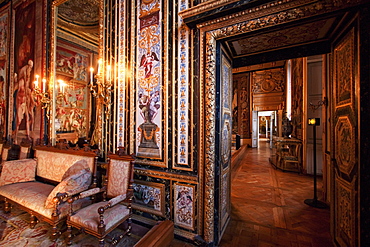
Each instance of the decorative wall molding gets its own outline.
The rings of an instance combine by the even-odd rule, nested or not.
[[[179,174],[172,173],[166,172],[157,171],[141,168],[135,168],[135,174],[139,175],[150,176],[164,179],[169,180],[179,181],[183,182],[187,182],[196,183],[198,180],[196,176],[191,176]]]
[[[205,110],[205,150],[204,159],[205,165],[204,169],[205,171],[204,178],[205,176],[204,209],[204,237],[205,241],[210,242],[214,241],[214,199],[215,171],[214,167],[215,161],[215,134],[216,92],[216,40],[214,35],[211,31],[206,33],[205,59],[205,95],[204,93],[206,109]]]

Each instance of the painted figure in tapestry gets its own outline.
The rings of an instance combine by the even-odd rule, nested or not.
[[[5,117],[6,111],[5,104],[6,106],[5,91],[5,86],[4,88],[5,81],[3,76],[1,74],[0,77],[0,134],[2,131],[3,135],[5,131]]]
[[[16,32],[15,43],[15,61],[13,81],[13,95],[14,99],[13,122],[12,127],[14,140],[17,144],[18,135],[22,129],[22,136],[32,140],[32,136],[31,132],[34,130],[35,124],[35,109],[36,105],[33,96],[34,85],[33,85],[32,80],[34,72],[34,57],[35,31],[35,3],[27,5],[29,3],[25,2],[19,6],[16,12],[16,28],[20,32]]]

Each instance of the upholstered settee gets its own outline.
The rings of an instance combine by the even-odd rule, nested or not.
[[[5,203],[4,210],[6,213],[10,212],[11,205],[15,205],[30,214],[30,227],[33,229],[39,220],[49,223],[53,229],[52,239],[56,240],[59,234],[59,224],[66,220],[69,209],[68,203],[59,195],[65,193],[74,194],[96,186],[97,152],[92,150],[73,149],[42,146],[35,147],[35,159],[23,159],[4,162],[2,172],[0,178],[0,196],[4,197]],[[90,204],[89,200],[81,200],[75,205],[76,209]]]

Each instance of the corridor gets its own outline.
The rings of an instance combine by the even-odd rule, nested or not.
[[[256,246],[260,247],[275,246],[304,246],[327,247],[333,246],[330,236],[330,209],[317,209],[304,204],[304,199],[313,199],[313,177],[274,169],[268,161],[270,150],[266,141],[260,141],[260,148],[243,148],[233,155],[231,179],[232,186],[231,191],[231,220],[223,236],[219,246],[223,247],[232,246]],[[321,195],[321,178],[318,178],[318,199]]]

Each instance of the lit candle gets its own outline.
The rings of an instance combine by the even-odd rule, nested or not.
[[[38,83],[35,79],[34,84],[34,86],[37,90],[38,84]]]
[[[107,76],[106,74],[107,78],[107,81],[110,82],[111,78],[111,66],[109,65],[107,65]]]
[[[59,91],[63,93],[63,80],[58,80],[59,87]]]
[[[36,74],[35,77],[36,79],[35,83],[35,87],[38,88],[38,81],[39,75]]]
[[[43,85],[43,91],[46,92],[46,79],[44,78],[42,79]]]
[[[97,73],[99,74],[101,72],[102,60],[103,59],[99,59],[98,62],[98,69]]]
[[[93,81],[93,76],[94,68],[92,67],[90,67],[90,82],[92,85]]]

